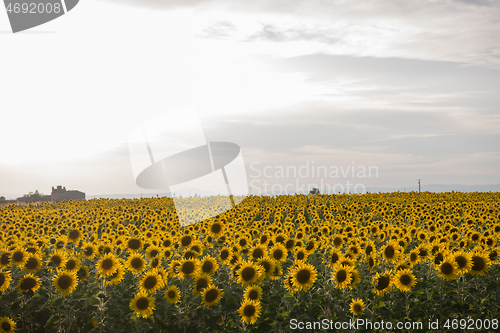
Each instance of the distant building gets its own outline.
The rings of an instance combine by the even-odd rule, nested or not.
[[[85,200],[85,193],[81,192],[82,191],[73,190],[67,191],[65,187],[59,186],[57,186],[57,188],[52,187],[51,199],[54,203],[55,202],[63,200]]]

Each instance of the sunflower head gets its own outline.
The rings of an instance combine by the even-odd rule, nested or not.
[[[261,305],[259,301],[254,300],[244,299],[238,311],[239,313],[242,321],[248,324],[255,324],[259,317],[261,313]]]
[[[173,285],[172,285],[165,290],[164,295],[168,302],[172,304],[174,304],[178,302],[180,298],[180,290],[177,286]]]
[[[211,284],[206,287],[203,291],[202,296],[202,302],[204,306],[209,307],[214,305],[218,303],[222,297],[223,293],[222,289],[220,289],[215,286]]]
[[[64,295],[68,295],[73,292],[76,287],[78,283],[78,279],[76,273],[77,272],[62,270],[53,278],[53,285],[58,292]]]
[[[360,315],[364,313],[364,309],[365,305],[363,301],[364,300],[357,298],[359,299],[352,299],[351,303],[350,304],[350,312],[354,314],[355,315]]]
[[[140,292],[139,292],[129,304],[130,309],[134,311],[134,312],[137,317],[142,316],[140,317],[146,318],[150,316],[153,312],[155,309],[154,298],[150,297],[148,297],[146,293]]]

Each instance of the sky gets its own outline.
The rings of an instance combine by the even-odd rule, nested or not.
[[[358,184],[358,189],[373,187],[403,188],[416,185],[418,178],[424,184],[454,184],[479,185],[500,183],[500,1],[404,1],[380,0],[365,2],[304,0],[292,1],[244,1],[86,0],[62,17],[24,32],[12,34],[6,12],[0,11],[0,194],[10,199],[35,190],[49,194],[52,186],[61,185],[93,195],[128,193],[155,193],[160,191],[137,186],[129,149],[129,135],[140,125],[166,113],[188,107],[197,108],[206,141],[232,142],[240,146],[251,193],[264,192],[264,182],[278,189],[309,189],[314,186]],[[329,172],[318,177],[318,167],[326,168]]]

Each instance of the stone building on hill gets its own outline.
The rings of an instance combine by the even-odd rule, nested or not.
[[[57,188],[52,187],[51,200],[51,201],[55,202],[63,200],[85,200],[85,193],[75,190],[71,190],[67,191],[65,187],[59,186],[57,186]]]

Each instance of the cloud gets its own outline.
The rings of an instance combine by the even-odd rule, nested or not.
[[[238,43],[248,44],[248,51],[263,54],[269,54],[283,57],[319,53],[360,56],[391,57],[414,59],[449,61],[495,68],[500,68],[500,45],[498,25],[500,21],[500,3],[492,1],[416,1],[382,0],[363,2],[301,0],[297,1],[231,1],[227,0],[207,1],[160,1],[129,0],[124,3],[161,10],[188,10],[195,16],[187,24],[198,27],[195,35],[205,38],[222,39]]]

